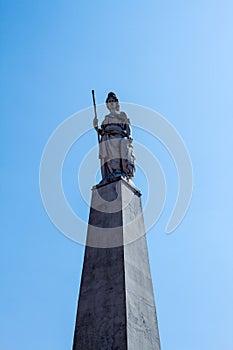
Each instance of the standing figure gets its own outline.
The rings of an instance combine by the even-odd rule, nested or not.
[[[133,151],[130,123],[125,112],[121,112],[119,102],[117,97],[114,92],[109,92],[106,101],[106,105],[110,113],[105,116],[100,128],[98,128],[98,122],[97,118],[94,118],[93,124],[98,134],[99,140],[99,155],[101,166],[102,181],[105,182],[112,181],[117,178],[122,176],[128,180],[134,176],[135,170],[134,162],[135,158]]]

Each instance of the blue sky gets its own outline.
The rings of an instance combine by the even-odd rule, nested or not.
[[[131,1],[111,3],[107,1],[10,1],[1,1],[0,29],[1,35],[1,161],[2,233],[1,256],[1,349],[36,350],[65,350],[71,347],[84,248],[63,236],[53,225],[44,210],[39,191],[39,168],[42,152],[49,137],[56,127],[72,114],[91,105],[91,89],[95,88],[98,103],[103,103],[109,90],[115,91],[122,101],[140,104],[158,111],[174,125],[183,138],[191,156],[194,173],[194,192],[189,210],[182,223],[172,235],[166,235],[164,231],[177,192],[177,176],[172,161],[159,143],[145,138],[135,130],[134,139],[141,136],[161,162],[167,179],[168,195],[164,211],[156,226],[148,235],[148,244],[161,340],[163,350],[228,350],[233,348],[232,323],[233,268],[232,253],[233,244],[232,231],[232,192],[233,106],[232,91],[233,73],[232,24],[233,4],[229,1]],[[78,166],[69,160],[75,159],[76,144],[64,170],[64,186],[71,203],[75,203],[77,187],[75,173]],[[139,172],[134,180],[139,189],[143,178]],[[93,131],[91,144],[95,145],[96,137]]]

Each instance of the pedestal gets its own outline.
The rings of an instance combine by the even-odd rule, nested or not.
[[[160,344],[153,292],[148,256],[143,217],[141,205],[140,192],[131,184],[121,178],[120,180],[101,186],[95,186],[93,190],[84,260],[73,345],[73,350],[160,350]]]

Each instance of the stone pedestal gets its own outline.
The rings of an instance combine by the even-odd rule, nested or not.
[[[93,188],[92,200],[88,228],[87,239],[80,290],[76,323],[74,335],[73,350],[160,350],[160,344],[149,264],[144,224],[141,205],[140,192],[131,184],[121,178],[120,180],[101,186],[97,186]]]

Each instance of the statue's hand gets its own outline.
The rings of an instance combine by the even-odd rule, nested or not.
[[[99,128],[98,127],[97,131],[100,136],[103,136],[104,134],[104,133],[103,129]]]

